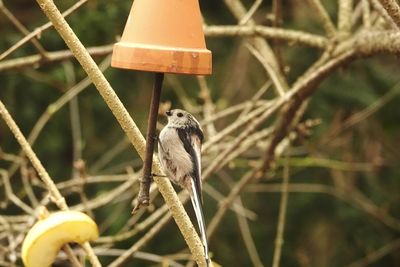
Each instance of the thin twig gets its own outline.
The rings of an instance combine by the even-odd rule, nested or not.
[[[337,129],[331,133],[330,134],[330,138],[334,138],[342,132],[364,120],[370,116],[375,113],[400,93],[400,82],[399,82],[394,86],[386,93],[376,101],[364,109],[360,111],[355,113],[352,115],[341,124],[340,128]]]
[[[167,206],[164,205],[156,210],[151,215],[141,222],[136,224],[133,228],[125,232],[113,235],[114,236],[105,236],[101,237],[94,242],[96,243],[112,243],[122,241],[131,238],[141,231],[142,231],[148,228],[154,223],[158,221],[162,216],[166,214],[168,210]]]
[[[279,78],[276,72],[272,66],[271,67],[266,59],[261,55],[257,49],[250,45],[246,45],[246,46],[254,57],[261,63],[269,75],[269,76],[273,82],[277,91],[279,95],[280,96],[284,95],[285,91],[284,87],[280,82]]]
[[[28,158],[37,171],[40,177],[46,185],[51,195],[54,199],[54,201],[61,210],[67,210],[68,208],[64,198],[60,193],[53,181],[39,160],[26,139],[4,105],[2,101],[0,101],[0,114],[6,123],[18,142]]]
[[[256,106],[258,101],[267,91],[271,86],[272,83],[271,80],[267,80],[260,88],[252,97],[240,114],[239,117],[240,118],[247,114]]]
[[[11,13],[5,5],[4,6],[3,0],[0,0],[0,9],[4,15],[8,18],[21,33],[25,36],[29,34],[29,32],[27,28]],[[46,59],[46,51],[42,45],[40,43],[37,38],[32,38],[30,41],[37,50],[42,57]],[[1,57],[0,60],[2,59]]]
[[[164,256],[141,251],[137,251],[131,256],[137,259],[147,260],[148,261],[162,264],[159,266],[166,266],[163,264],[167,264],[167,266],[176,267],[183,267],[185,266],[173,260],[175,258],[174,255],[166,255]],[[122,255],[125,251],[126,250],[113,248],[114,249],[106,248],[96,248],[95,251],[98,255],[107,256],[118,256]],[[190,254],[189,253],[189,258],[187,254],[186,256],[182,258],[185,259],[190,258]]]
[[[6,57],[18,49],[23,45],[28,42],[32,39],[38,36],[45,31],[51,27],[53,25],[49,22],[47,22],[47,23],[37,28],[33,31],[17,42],[11,47],[0,55],[0,60],[4,59]],[[87,2],[89,0],[80,0],[77,2],[68,9],[62,13],[62,17],[67,17],[81,6]],[[45,59],[48,55],[46,52],[46,56]]]
[[[165,214],[150,230],[146,232],[146,234],[133,245],[128,249],[120,256],[116,259],[110,264],[109,263],[108,267],[116,267],[120,266],[133,254],[141,247],[149,241],[170,219],[171,218],[169,214]]]
[[[70,263],[75,267],[82,267],[81,263],[80,263],[71,247],[67,244],[68,245],[64,245],[62,248],[67,255],[70,260]]]
[[[330,38],[334,37],[336,34],[336,29],[328,13],[324,7],[323,6],[320,0],[308,0],[308,1],[311,6],[316,12],[316,14],[321,22],[325,30],[325,31]]]
[[[397,29],[399,28],[395,22],[393,20],[386,10],[379,1],[380,0],[369,0],[371,4],[371,5],[375,10],[392,28]]]
[[[262,4],[263,0],[256,0],[250,8],[246,14],[246,15],[242,17],[238,24],[240,25],[244,25],[245,24],[252,18],[254,14],[260,6]]]
[[[259,216],[254,212],[250,210],[243,207],[243,205],[239,205],[238,203],[233,203],[231,210],[235,212],[238,215],[245,218],[252,220],[256,220]],[[223,201],[224,197],[224,195],[217,190],[208,183],[203,184],[203,189],[205,193],[214,199],[218,202],[219,202]]]
[[[31,162],[37,171],[40,177],[46,185],[52,197],[55,204],[62,210],[68,210],[68,207],[64,198],[56,187],[53,181],[39,160],[17,125],[2,102],[0,100],[0,113],[6,123],[12,132],[24,151],[24,152]],[[94,253],[89,243],[87,241],[82,245],[85,250],[92,264],[97,267],[101,265],[97,257]]]
[[[237,36],[246,37],[262,37],[279,40],[285,41],[296,44],[300,44],[312,47],[323,49],[327,46],[328,41],[325,37],[318,35],[300,31],[296,30],[284,29],[275,27],[271,27],[256,25],[225,25],[221,26],[207,26],[204,30],[206,37],[233,37]]]
[[[268,102],[263,105],[252,111],[245,116],[243,116],[239,118],[234,122],[229,125],[222,130],[217,133],[216,135],[211,138],[204,144],[203,149],[204,152],[208,151],[212,146],[220,141],[234,131],[243,126],[247,124],[251,120],[256,117],[257,117],[266,112],[275,105],[273,104],[275,103],[268,103]]]
[[[392,19],[396,24],[399,29],[400,27],[400,7],[396,0],[379,0],[379,1],[381,4],[386,10]]]
[[[137,182],[137,175],[133,175],[135,176],[130,176],[128,180],[127,180],[122,184],[110,191],[99,195],[97,197],[93,198],[85,204],[81,203],[78,204],[74,206],[72,206],[73,209],[78,210],[91,209],[95,209],[107,204],[118,199],[122,194],[123,193],[127,191],[132,189],[132,185],[136,182]]]
[[[55,113],[68,103],[72,99],[86,89],[92,84],[91,80],[87,77],[81,81],[71,88],[57,100],[49,105],[46,109],[44,113],[39,117],[27,138],[30,145],[33,146],[42,130]],[[102,72],[106,70],[110,65],[111,60],[111,56],[107,56],[100,64],[99,67]],[[8,171],[10,176],[14,174],[22,163],[22,161],[15,161],[10,167]],[[18,154],[21,158],[23,155],[23,150]]]
[[[273,0],[272,3],[272,10],[273,18],[272,23],[273,27],[278,28],[280,28],[283,22],[282,5],[282,4],[281,0]],[[282,55],[281,43],[279,39],[274,39],[273,42],[273,49],[280,69],[284,76],[284,65]]]
[[[9,180],[9,174],[4,170],[0,169],[0,175],[2,178],[3,183],[5,192],[7,198],[18,207],[22,209],[25,213],[34,215],[34,210],[19,198],[15,195],[12,189],[11,184]]]
[[[313,183],[303,184],[298,183],[296,184],[289,184],[289,192],[298,193],[319,193],[328,194],[336,198],[344,201],[350,205],[364,212],[374,218],[381,223],[396,231],[400,231],[400,221],[391,216],[384,210],[380,208],[367,198],[358,190],[352,190],[350,194],[348,190],[341,189],[337,187],[329,186],[322,184],[311,184]],[[266,185],[260,184],[255,185],[250,185],[246,186],[246,190],[250,192],[281,192],[281,184],[270,184]]]
[[[236,215],[241,233],[247,250],[251,260],[253,264],[253,266],[258,267],[262,267],[264,266],[261,260],[254,241],[252,237],[249,225],[246,218],[243,216],[237,213]],[[240,197],[238,197],[234,204],[238,204],[242,207],[244,206],[243,205]]]
[[[369,0],[362,0],[362,10],[363,24],[366,29],[370,29],[372,25],[371,16],[370,4]]]
[[[352,25],[351,21],[351,17],[353,8],[353,0],[339,0],[338,2],[339,6],[338,13],[338,29],[340,34],[342,38],[347,38],[350,34]]]
[[[44,58],[40,55],[35,55],[23,57],[7,60],[0,61],[0,72],[13,70],[17,70],[30,67],[34,67],[43,66],[47,64],[55,63],[73,58],[74,57],[73,53],[69,50],[62,50],[54,52],[46,52],[46,58]],[[89,54],[94,57],[102,56],[110,54],[112,51],[113,45],[103,45],[105,46],[92,47],[86,48]]]
[[[82,138],[81,127],[79,107],[77,94],[75,97],[71,98],[69,104],[70,118],[72,138],[73,148],[73,164],[81,160],[82,160]],[[72,88],[75,83],[76,85],[76,79],[72,63],[71,62],[67,62],[63,64],[65,72],[68,88]],[[75,172],[76,175],[76,168],[74,168]]]
[[[365,257],[354,262],[347,266],[348,267],[366,267],[379,260],[390,253],[392,253],[399,250],[400,248],[400,239],[396,239],[396,240],[390,242],[385,245],[377,250],[368,253]]]
[[[212,100],[211,93],[211,91],[204,76],[198,76],[197,79],[200,89],[200,96],[203,100],[204,102],[203,107],[203,111],[204,119],[206,120],[210,118],[215,112],[215,106]],[[206,131],[208,138],[209,138],[216,135],[217,131],[214,124],[210,123],[206,125]]]
[[[272,267],[280,267],[280,262],[284,240],[284,230],[286,218],[288,199],[288,189],[290,174],[289,176],[289,171],[288,156],[286,159],[286,163],[284,167],[282,186],[282,192],[280,204],[278,221],[277,232],[275,242],[275,247],[274,251]]]
[[[274,69],[280,82],[285,90],[289,87],[285,78],[280,71],[279,65],[276,59],[274,54],[269,45],[264,39],[257,37],[252,40],[255,47],[259,50],[262,55]],[[246,15],[247,11],[243,4],[240,0],[224,0],[224,3],[236,18],[239,21]],[[248,19],[247,25],[254,26],[256,22],[252,19]]]

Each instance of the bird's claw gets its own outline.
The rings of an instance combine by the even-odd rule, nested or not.
[[[161,174],[154,173],[151,175],[153,179],[154,176],[159,177],[168,177],[168,176]]]

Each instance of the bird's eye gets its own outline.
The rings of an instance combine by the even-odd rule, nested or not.
[[[177,113],[178,118],[179,117],[182,117],[183,115],[183,113],[179,113],[181,112]]]

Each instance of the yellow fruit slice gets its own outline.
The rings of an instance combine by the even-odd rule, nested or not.
[[[49,267],[54,261],[58,252],[64,244],[69,242],[80,243],[80,244],[98,238],[98,228],[95,222],[90,217],[83,213],[75,211],[59,211],[51,214],[46,218],[37,222],[29,231],[22,245],[22,258],[26,267]]]

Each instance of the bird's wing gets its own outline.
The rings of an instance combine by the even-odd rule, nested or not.
[[[200,198],[202,201],[202,189],[201,162],[201,147],[202,145],[201,140],[197,134],[192,133],[191,136],[192,148],[193,146],[195,160],[196,164],[195,163],[196,170],[197,171],[195,171],[198,179],[195,179],[196,185],[197,188],[200,193]]]
[[[203,134],[200,128],[196,127],[189,127],[185,128],[176,128],[179,137],[183,145],[185,150],[190,156],[193,166],[192,172],[190,175],[194,181],[195,186],[200,199],[202,199],[201,173],[201,146],[203,138]]]
[[[201,174],[201,147],[203,138],[203,134],[200,128],[194,127],[183,129],[177,128],[178,135],[186,151],[190,155],[193,165],[193,169],[190,175],[194,181],[191,184],[191,189],[192,193],[190,196],[197,220],[199,228],[201,238],[204,248],[207,266],[209,265],[208,245],[206,233],[206,229],[202,206],[202,197]]]

